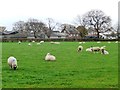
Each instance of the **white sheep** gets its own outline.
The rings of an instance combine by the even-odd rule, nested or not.
[[[92,53],[93,52],[98,52],[102,49],[99,47],[93,47],[91,46]]]
[[[101,54],[105,54],[105,55],[110,53],[104,49],[101,49]]]
[[[111,43],[109,40],[108,43]]]
[[[18,44],[21,44],[21,41],[18,41]]]
[[[54,42],[54,44],[60,44],[60,42]]]
[[[77,51],[80,52],[83,50],[83,46],[79,45],[81,46],[78,46]]]
[[[57,58],[49,53],[47,53],[46,57],[45,55],[45,60],[48,61],[55,61],[56,59]]]
[[[18,66],[17,65],[17,61],[15,57],[11,56],[8,58],[8,64],[12,70],[13,68],[15,71]]]
[[[92,48],[87,48],[86,51],[91,52],[92,52]]]
[[[44,41],[40,41],[40,44],[44,43]]]
[[[102,43],[99,41],[97,41],[97,43]]]
[[[118,43],[118,41],[114,42],[117,43]]]
[[[34,43],[36,41],[33,40],[32,42]]]
[[[82,42],[79,42],[79,44],[82,44]]]
[[[31,43],[28,43],[28,46],[31,46]]]
[[[54,42],[52,41],[49,43],[54,44],[60,44],[60,42]]]

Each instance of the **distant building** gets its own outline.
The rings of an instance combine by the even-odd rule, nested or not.
[[[63,28],[61,32],[62,33],[68,34],[68,38],[79,38],[79,32],[76,28],[75,26],[67,24],[63,24]]]
[[[0,32],[1,32],[5,31],[6,27],[2,26],[0,26]]]
[[[2,26],[0,26],[0,39],[4,37],[2,35],[3,31],[5,31],[6,27]]]
[[[67,33],[63,33],[59,31],[53,31],[50,37],[52,39],[57,39],[55,38],[62,39],[60,38],[64,39],[68,37],[68,34]]]

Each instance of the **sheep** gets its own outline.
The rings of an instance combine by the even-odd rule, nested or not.
[[[60,44],[60,42],[54,42],[54,44]]]
[[[40,41],[40,44],[44,43],[44,41]]]
[[[111,43],[109,40],[108,43]]]
[[[82,44],[82,42],[79,42],[79,44]]]
[[[28,43],[28,46],[31,46],[31,43]]]
[[[46,57],[45,55],[45,60],[48,61],[55,61],[56,59],[57,58],[49,53],[47,53]]]
[[[82,43],[84,44],[86,42],[79,42],[79,44],[83,44]]]
[[[36,41],[33,40],[32,42],[34,43]]]
[[[92,53],[93,52],[98,52],[102,49],[99,47],[93,47],[91,46]]]
[[[101,49],[101,54],[105,54],[105,55],[110,53],[104,49]]]
[[[82,52],[83,48],[83,46],[78,46],[77,50],[78,52]]]
[[[97,41],[97,43],[102,43],[99,41]]]
[[[92,48],[87,48],[86,51],[92,52]]]
[[[18,41],[18,44],[21,44],[21,41]]]
[[[49,43],[54,44],[60,44],[60,42],[54,42],[52,41]]]
[[[8,64],[12,70],[13,68],[15,71],[18,66],[17,65],[17,61],[15,57],[11,56],[8,58]]]
[[[118,43],[118,41],[114,42],[117,43]]]

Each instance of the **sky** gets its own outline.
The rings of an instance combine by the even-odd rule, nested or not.
[[[13,23],[14,23],[21,20],[23,21],[27,21],[30,18],[34,18],[40,20],[44,22],[47,18],[52,18],[57,22],[61,23],[65,23],[72,24],[77,16],[79,15],[81,16],[88,12],[89,11],[95,9],[102,10],[105,14],[106,15],[111,17],[113,24],[116,24],[118,19],[118,4],[119,0],[0,0],[1,5],[0,6],[0,26],[6,26],[7,31],[8,30],[12,30]]]

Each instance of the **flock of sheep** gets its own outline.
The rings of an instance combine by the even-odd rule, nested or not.
[[[102,54],[106,55],[110,53],[104,48],[107,46],[97,47],[99,46],[95,47],[92,46],[88,48],[85,50],[92,53],[101,52],[101,54]],[[13,68],[15,71],[18,67],[17,63],[17,59],[15,57],[11,56],[8,58],[8,64],[12,70]],[[48,61],[55,61],[56,59],[56,57],[55,56],[50,54],[51,53],[47,53],[45,57],[45,60]],[[83,46],[81,45],[79,45],[77,49],[77,52],[82,52],[83,50]],[[53,44],[60,44],[60,42],[55,42],[51,41],[50,43]],[[41,42],[37,43],[37,45],[44,43],[44,41],[39,41]],[[79,42],[79,44],[86,43],[84,42]],[[21,41],[19,41],[18,44],[21,44]],[[31,46],[31,43],[28,43],[29,46]],[[97,43],[101,43],[99,40]],[[118,41],[117,41],[114,43],[118,43]],[[36,41],[32,41],[33,43]],[[107,43],[112,43],[110,42],[109,42]]]

